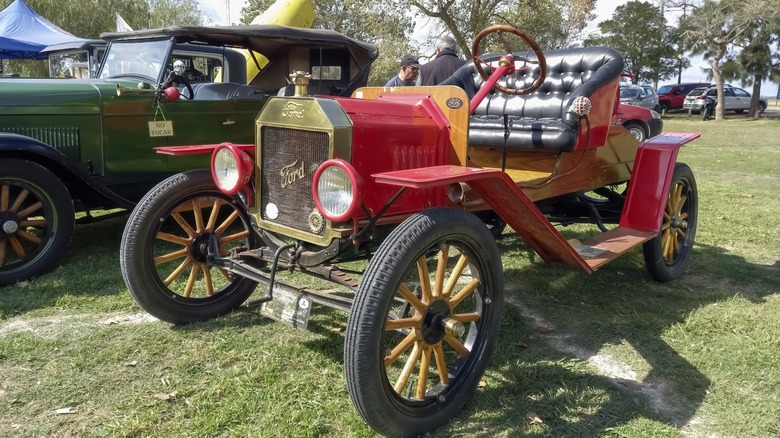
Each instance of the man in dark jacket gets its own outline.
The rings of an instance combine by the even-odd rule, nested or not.
[[[421,66],[417,82],[418,85],[437,85],[453,74],[457,69],[466,63],[465,60],[458,58],[456,51],[457,45],[455,39],[450,35],[442,35],[436,43],[435,58],[427,63]]]

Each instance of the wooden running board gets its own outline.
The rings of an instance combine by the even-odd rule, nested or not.
[[[646,242],[657,236],[657,232],[644,231],[622,227],[618,227],[608,231],[597,235],[583,243],[572,241],[568,242],[573,245],[574,249],[594,271],[600,267],[637,246]]]

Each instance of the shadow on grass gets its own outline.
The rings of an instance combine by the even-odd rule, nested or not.
[[[684,322],[689,314],[706,305],[733,297],[735,292],[752,301],[759,302],[777,291],[780,284],[777,267],[752,264],[717,247],[699,245],[695,248],[692,265],[687,275],[675,281],[663,284],[652,281],[646,272],[640,251],[633,251],[590,276],[560,265],[546,265],[515,239],[505,239],[499,244],[504,255],[506,307],[497,348],[486,373],[487,385],[478,391],[461,416],[434,436],[457,434],[490,436],[500,433],[510,436],[603,436],[619,426],[644,436],[672,433],[693,423],[712,381],[664,340],[664,335],[674,326]],[[509,267],[511,257],[527,259],[520,268]],[[524,416],[531,412],[543,422],[531,426]],[[630,351],[629,357],[615,357],[615,351]]]

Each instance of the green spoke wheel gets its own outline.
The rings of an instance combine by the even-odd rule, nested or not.
[[[0,286],[24,280],[52,270],[67,251],[74,231],[74,209],[69,192],[60,180],[48,170],[36,163],[24,160],[3,158],[0,163]]]
[[[474,391],[487,365],[497,337],[503,300],[503,278],[501,260],[495,240],[481,220],[469,213],[458,209],[436,208],[414,215],[405,221],[388,236],[372,259],[360,284],[349,319],[345,344],[345,370],[350,396],[355,407],[368,424],[381,434],[392,436],[416,436],[444,424],[460,410]]]

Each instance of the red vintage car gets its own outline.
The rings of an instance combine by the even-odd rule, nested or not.
[[[162,154],[212,153],[211,171],[189,171],[167,179],[146,195],[131,214],[121,243],[121,268],[130,292],[144,309],[160,319],[177,324],[206,320],[234,311],[261,285],[263,313],[297,326],[305,326],[314,302],[349,312],[344,348],[345,375],[353,405],[373,430],[388,436],[416,436],[442,425],[459,412],[478,385],[498,337],[504,290],[501,255],[494,238],[507,225],[546,262],[562,263],[589,274],[639,245],[651,276],[659,281],[673,280],[684,272],[691,256],[697,224],[697,188],[691,168],[676,161],[680,146],[698,137],[697,133],[665,133],[641,144],[623,126],[612,124],[624,59],[610,48],[590,47],[542,52],[533,40],[516,28],[496,25],[481,32],[472,44],[473,58],[441,87],[360,88],[349,98],[306,96],[306,74],[293,74],[299,96],[270,98],[256,121],[256,143],[160,148]],[[276,278],[281,270],[299,271],[340,285],[339,292],[324,292]],[[595,223],[593,237],[583,242],[567,241],[556,225]],[[339,263],[357,259],[369,260],[362,274],[342,269]],[[506,47],[500,54],[482,55],[481,47]],[[519,51],[509,37],[522,39],[528,50]],[[198,39],[230,39],[222,35],[201,34]]]

